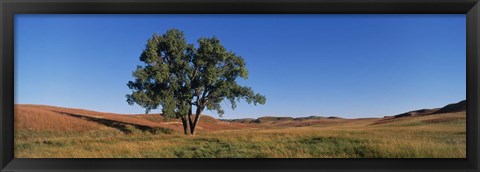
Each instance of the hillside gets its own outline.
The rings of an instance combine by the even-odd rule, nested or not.
[[[392,118],[374,118],[346,119],[335,117],[323,117],[315,116],[295,118],[287,117],[264,117],[253,119],[219,120],[208,116],[202,116],[196,136],[183,136],[181,122],[177,120],[166,120],[159,114],[146,115],[142,114],[131,115],[107,113],[78,109],[36,105],[15,105],[15,158],[22,158],[462,158],[466,157],[466,112],[448,105],[433,113]],[[442,109],[449,110],[445,113],[437,113]]]
[[[153,132],[164,132],[168,133],[172,131],[177,132],[183,131],[181,121],[173,119],[167,120],[159,114],[135,114],[131,115],[97,112],[88,110],[58,107],[39,105],[15,105],[15,126],[16,130],[47,131],[52,132],[83,132],[107,127],[108,128],[115,129],[127,134],[131,132],[128,128],[131,127],[142,131]],[[247,124],[231,124],[206,115],[202,115],[199,124],[198,129],[199,131],[222,130],[230,130],[234,129],[247,128],[251,126]]]
[[[466,100],[462,100],[464,101],[460,101],[460,102],[447,105],[435,112],[436,114],[445,113],[459,112],[467,110],[466,109]]]
[[[461,102],[449,104],[441,108],[425,109],[416,110],[403,113],[391,116],[386,116],[383,118],[398,118],[416,116],[422,116],[447,113],[452,113],[457,112],[466,111],[466,100],[462,100]]]
[[[180,121],[175,119],[166,119],[160,114],[120,114],[97,112],[88,110],[38,105],[15,105],[15,126],[17,130],[45,131],[54,132],[82,132],[107,128],[117,130],[126,134],[131,133],[132,128],[140,131],[154,133],[158,132],[167,133],[183,131],[182,125]],[[459,102],[447,105],[441,108],[416,110],[392,116],[388,116],[380,118],[347,119],[336,117],[329,117],[315,116],[292,118],[294,117],[282,117],[266,116],[255,119],[251,118],[239,119],[221,120],[205,115],[201,116],[198,128],[199,131],[213,131],[228,130],[266,128],[301,127],[312,126],[320,126],[343,125],[362,122],[373,125],[397,122],[399,118],[409,118],[451,113],[455,114],[459,112],[464,114],[466,109],[466,101]],[[443,116],[437,116],[435,120],[442,121]]]

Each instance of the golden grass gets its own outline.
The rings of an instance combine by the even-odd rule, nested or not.
[[[155,134],[139,131],[125,134],[115,129],[96,124],[76,118],[71,120],[69,124],[53,126],[55,120],[34,119],[35,116],[57,119],[65,116],[43,112],[32,112],[25,109],[16,116],[15,145],[15,157],[20,158],[179,158],[283,158],[466,158],[466,143],[465,112],[414,117],[401,118],[379,123],[382,119],[337,119],[327,122],[305,120],[304,123],[294,122],[282,122],[275,124],[244,124],[215,121],[203,121],[203,131],[194,136],[185,136],[178,131],[171,134]],[[128,116],[133,119],[161,123],[168,123],[151,116]],[[62,133],[48,131],[64,130],[72,125],[79,125],[78,132]],[[74,111],[78,113],[84,113],[88,115],[103,115],[110,118],[115,117],[86,111]],[[39,120],[43,124],[28,122],[28,120]]]
[[[63,132],[67,132],[72,131],[79,132],[98,129],[102,127],[102,126],[94,122],[83,120],[79,120],[76,118],[59,114],[54,112],[49,111],[36,108],[29,107],[25,107],[19,108],[15,107],[15,113],[14,124],[16,129],[21,129],[33,131],[40,131]]]
[[[143,114],[118,114],[98,112],[80,109],[66,108],[41,105],[16,105],[15,110],[18,111],[19,115],[15,115],[16,121],[19,124],[17,129],[22,129],[31,128],[34,122],[30,119],[40,120],[38,125],[45,125],[44,128],[48,128],[53,123],[59,126],[48,130],[57,131],[58,127],[66,128],[70,127],[70,123],[64,123],[60,121],[54,122],[47,122],[53,118],[68,118],[73,123],[79,122],[80,124],[86,120],[76,119],[65,114],[81,115],[82,116],[100,119],[106,119],[126,123],[151,127],[159,127],[170,128],[178,132],[183,130],[182,123],[178,120],[166,120],[159,114],[151,114],[147,115]],[[253,126],[248,124],[227,123],[211,117],[210,116],[202,115],[199,123],[198,130],[200,131],[204,130],[208,131],[215,130],[226,130],[239,129],[248,126]],[[80,128],[73,128],[68,130],[79,131],[84,129]],[[85,126],[87,131],[89,126]],[[28,119],[24,118],[28,115]]]

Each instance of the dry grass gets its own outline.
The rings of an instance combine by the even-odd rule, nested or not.
[[[102,119],[107,119],[126,123],[130,123],[140,125],[154,127],[163,127],[179,129],[181,128],[181,124],[179,125],[175,123],[171,124],[160,123],[156,123],[151,121],[140,118],[135,117],[135,115],[117,114],[98,112],[80,109],[65,108],[49,106],[33,105],[21,105],[16,107],[16,109],[30,108],[39,110],[40,111],[47,111],[60,114],[60,115],[65,114],[81,115],[83,116]],[[161,115],[156,114],[159,116]]]
[[[178,132],[183,130],[181,122],[178,120],[167,120],[159,114],[152,114],[148,115],[142,114],[118,114],[98,112],[80,109],[67,108],[39,105],[16,105],[15,110],[21,113],[21,114],[15,116],[18,124],[17,129],[31,128],[33,121],[29,120],[34,117],[37,120],[43,120],[47,121],[51,119],[51,116],[68,118],[69,116],[67,115],[76,115],[98,119],[104,119],[137,125],[152,127],[159,127],[170,128]],[[253,125],[245,124],[241,124],[224,122],[206,115],[202,115],[199,124],[198,129],[199,131],[226,130],[238,129],[248,127],[248,126],[253,127]],[[45,123],[42,121],[39,125],[43,125],[47,128],[53,123],[59,127],[68,128],[69,123],[55,122],[49,122]],[[78,121],[81,123],[86,120],[77,120],[72,117],[69,118],[74,124]],[[70,129],[71,130],[78,131],[83,130],[78,128]],[[24,116],[29,116],[30,119],[24,119]],[[50,130],[56,131],[56,129],[54,128]],[[22,113],[27,111],[29,113]]]
[[[102,127],[101,125],[97,123],[84,120],[80,120],[76,118],[64,115],[59,114],[51,111],[41,109],[27,106],[19,108],[16,105],[15,110],[15,120],[14,124],[16,129],[28,130],[33,132],[34,131],[66,132],[73,132],[71,131],[80,132],[92,130],[95,130]]]
[[[29,106],[17,108],[15,138],[15,157],[20,158],[173,158],[179,157],[188,158],[361,158],[466,158],[466,144],[465,112],[401,118],[387,121],[375,118],[365,119],[328,119],[293,121],[283,121],[275,123],[259,124],[249,124],[224,122],[208,118],[200,124],[201,132],[194,136],[183,136],[179,130],[171,134],[154,134],[130,128],[133,132],[129,134],[122,133],[115,129],[97,124],[92,122],[50,112],[59,109],[52,107],[41,107],[42,111]],[[82,110],[75,110],[63,108],[60,111],[114,119],[144,124],[169,125],[177,121],[166,121],[160,117],[145,115],[120,117],[116,115]],[[51,132],[49,131],[83,131],[81,132]]]

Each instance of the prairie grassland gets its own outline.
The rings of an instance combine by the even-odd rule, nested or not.
[[[16,118],[15,143],[15,157],[20,158],[466,158],[466,143],[465,112],[460,112],[417,117],[393,119],[388,120],[379,118],[347,120],[336,123],[321,123],[298,127],[270,124],[274,127],[266,127],[259,124],[246,125],[240,128],[238,124],[230,124],[237,127],[212,130],[200,130],[196,136],[186,136],[177,131],[167,134],[161,132],[157,133],[146,132],[129,125],[125,126],[131,132],[127,134],[115,128],[104,126],[89,126],[94,124],[86,123],[87,129],[77,130],[50,130],[25,127]],[[213,126],[214,121],[203,122],[203,127]],[[227,122],[217,122],[227,126]],[[260,127],[250,127],[256,125]]]

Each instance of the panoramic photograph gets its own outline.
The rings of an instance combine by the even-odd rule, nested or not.
[[[14,158],[466,158],[466,18],[464,14],[406,15],[329,14],[301,15],[236,15],[177,14],[135,15],[125,14],[105,15],[81,14],[16,14],[15,18],[14,93],[15,102],[14,123]]]

